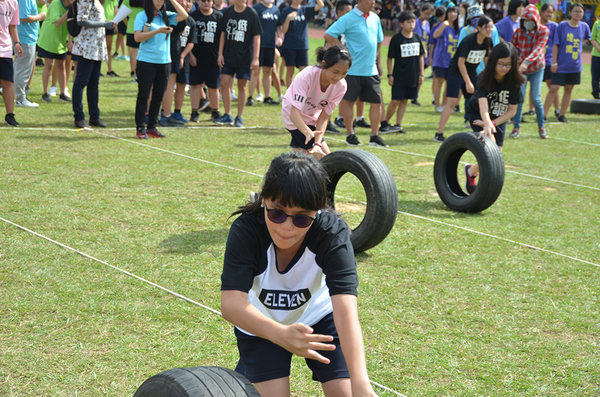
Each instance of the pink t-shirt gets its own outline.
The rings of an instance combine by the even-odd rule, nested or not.
[[[323,109],[330,116],[341,101],[347,89],[347,84],[344,78],[336,84],[330,84],[325,92],[321,91],[320,84],[320,76],[323,69],[315,66],[310,66],[299,72],[284,95],[281,114],[283,123],[286,129],[293,130],[298,129],[290,119],[290,114],[292,106],[296,107],[301,111],[302,119],[306,125],[316,126],[316,122]]]
[[[12,58],[13,54],[12,41],[9,31],[9,25],[19,25],[20,21],[19,17],[18,0],[5,0],[0,2],[0,58]]]

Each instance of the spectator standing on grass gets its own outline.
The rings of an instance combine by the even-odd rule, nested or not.
[[[531,86],[531,96],[535,109],[538,127],[539,137],[544,140],[548,137],[545,126],[545,117],[541,95],[541,91],[545,66],[545,50],[549,35],[549,29],[540,23],[540,18],[538,10],[535,5],[528,5],[521,15],[520,22],[520,26],[513,36],[512,43],[516,48],[518,56],[519,71],[524,74],[526,81],[522,88],[522,95],[525,99],[527,81],[529,81]],[[514,128],[510,136],[515,138],[519,135],[523,103],[519,103],[516,114],[514,118]]]
[[[444,108],[444,97],[442,94],[442,87],[447,78],[448,69],[457,47],[459,33],[458,24],[458,9],[452,6],[446,9],[444,20],[436,29],[432,31],[431,35],[435,41],[434,56],[433,66],[435,73],[433,92],[434,92],[434,101],[437,100],[438,105],[434,111],[441,113]]]
[[[177,23],[186,19],[188,15],[184,8],[175,0],[169,0],[177,12],[167,11],[164,0],[146,0],[144,11],[138,14],[135,20],[134,32],[135,40],[140,43],[137,62],[138,90],[135,113],[136,131],[136,137],[140,139],[157,138],[165,138],[163,134],[157,130],[159,111],[167,85],[171,67],[170,34],[173,34],[173,28]],[[145,122],[147,109],[148,113],[147,130]],[[150,95],[152,91],[149,110],[148,101]]]
[[[546,98],[544,109],[544,114],[546,114],[558,93],[559,87],[564,86],[564,92],[561,104],[560,114],[557,120],[564,123],[570,123],[565,115],[571,100],[572,91],[575,85],[579,85],[581,81],[581,72],[583,68],[581,53],[585,42],[590,40],[591,36],[589,26],[580,22],[584,14],[584,9],[583,5],[579,3],[575,3],[570,10],[570,19],[559,24],[554,34],[553,47],[553,62],[551,69],[553,74],[551,86]]]
[[[221,90],[225,114],[219,119],[213,122],[222,125],[233,125],[239,128],[244,126],[242,118],[245,103],[241,98],[246,98],[247,84],[252,76],[252,71],[259,69],[260,36],[263,32],[257,12],[246,5],[245,0],[233,0],[234,5],[227,7],[223,13],[220,36],[218,62],[222,69],[221,73],[222,85],[225,89]],[[231,92],[227,88],[232,86],[234,76],[238,79],[238,98],[237,109],[238,113],[234,121],[231,115]]]
[[[591,43],[593,47],[592,53],[591,64],[592,92],[593,97],[596,99],[600,99],[600,20],[597,20],[594,24],[592,28],[591,37]]]
[[[220,30],[219,26],[223,16],[222,12],[214,10],[212,0],[201,0],[196,10],[191,13],[191,17],[195,20],[197,31],[197,42],[190,55],[190,97],[192,112],[190,122],[199,122],[199,112],[210,106],[211,112],[211,121],[215,121],[222,117],[219,111],[219,89],[221,85],[221,69],[217,61],[219,49]],[[203,83],[208,89],[208,99],[202,97],[201,93]]]
[[[353,105],[358,99],[371,104],[369,113],[371,126],[371,135],[369,144],[382,147],[388,146],[379,135],[378,127],[381,117],[380,105],[382,101],[380,76],[381,72],[380,59],[380,49],[383,38],[383,33],[379,17],[371,11],[374,0],[358,0],[354,9],[342,17],[326,31],[325,38],[329,45],[340,45],[339,36],[345,34],[347,46],[353,59],[353,63],[346,78],[348,89],[340,105],[340,113],[344,119],[344,123],[347,130],[346,143],[351,146],[357,146],[361,144],[355,134],[353,125],[354,115]]]
[[[557,23],[551,20],[554,12],[553,6],[549,4],[545,4],[541,7],[540,18],[540,23],[549,29],[549,36],[545,48],[545,69],[543,79],[549,89],[551,85],[552,75],[551,66],[553,62],[553,46],[554,34],[558,25]],[[560,107],[558,95],[554,98],[555,115],[557,118],[560,114]],[[548,114],[544,113],[546,121],[547,115]]]
[[[106,76],[111,77],[120,77],[112,70],[112,46],[114,41],[114,37],[116,33],[116,29],[110,28],[112,29],[106,29],[106,42],[108,58],[107,59],[107,72]],[[104,9],[105,13],[105,20],[112,21],[118,11],[118,0],[105,0],[103,4]]]
[[[137,55],[140,44],[134,39],[134,30],[135,20],[138,14],[144,10],[144,0],[124,0],[122,5],[132,10],[127,19],[126,40],[126,45],[128,49],[130,60],[130,67],[131,69],[130,76],[136,79],[137,61]]]
[[[2,96],[5,103],[6,112],[5,123],[11,126],[18,126],[19,124],[15,119],[14,114],[15,98],[13,79],[14,79],[13,58],[13,48],[17,58],[23,56],[23,50],[19,41],[19,37],[17,29],[19,22],[19,9],[17,0],[5,0],[0,2],[0,83],[2,86]]]
[[[416,19],[414,32],[420,37],[423,43],[425,50],[425,54],[424,66],[426,70],[430,64],[430,55],[427,50],[427,46],[429,41],[430,31],[431,31],[429,21],[431,17],[433,11],[433,7],[428,3],[424,3],[421,7],[419,17]],[[419,92],[421,87],[419,84],[418,89],[417,98],[410,102],[416,106],[422,106],[418,101]]]
[[[519,20],[524,9],[526,5],[525,0],[510,0],[508,7],[508,15],[504,18],[496,23],[495,25],[501,38],[506,42],[512,42],[512,38],[514,33],[519,27]]]
[[[433,105],[436,112],[441,113],[446,103],[446,97],[445,92],[442,96],[442,87],[446,81],[447,73],[447,67],[437,70],[440,68],[436,53],[439,49],[436,50],[438,41],[431,32],[435,32],[445,20],[446,11],[445,7],[437,7],[435,10],[435,19],[437,22],[431,27],[428,42],[428,51],[430,55],[430,62],[432,66],[432,74],[433,80],[432,87]]]
[[[16,102],[16,106],[34,108],[40,106],[36,103],[29,101],[26,91],[27,84],[32,74],[32,71],[35,65],[36,45],[38,40],[39,26],[39,22],[46,18],[46,12],[38,13],[37,5],[35,0],[18,0],[20,24],[16,27],[23,52],[23,56],[17,57],[14,61],[14,82]]]

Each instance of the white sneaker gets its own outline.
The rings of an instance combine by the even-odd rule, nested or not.
[[[235,90],[232,89],[231,92],[231,100],[234,101],[238,100],[238,98],[236,94],[235,95]]]
[[[256,97],[256,101],[259,102],[263,102],[264,98],[264,95],[261,93],[259,93]]]
[[[65,89],[64,94],[70,97],[71,96],[69,92],[68,87],[65,87]]]
[[[439,106],[435,108],[435,111],[438,113],[442,113],[445,107],[446,106]]]
[[[23,101],[16,101],[15,105],[18,107],[34,108],[38,108],[40,104],[29,101],[26,97]]]
[[[56,86],[52,86],[51,88],[50,86],[49,92],[48,92],[50,96],[56,96],[58,90]]]
[[[279,96],[278,100],[281,104],[284,98],[284,95],[283,94]]]

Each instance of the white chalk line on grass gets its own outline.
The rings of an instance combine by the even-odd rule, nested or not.
[[[552,137],[552,139],[561,140],[563,141],[576,143],[586,145],[600,147],[600,144],[586,142],[574,140],[570,140],[565,138]]]
[[[0,217],[0,220],[45,240],[84,257],[111,268],[126,275],[136,279],[185,301],[192,304],[205,309],[221,317],[222,319],[222,313],[208,306],[204,305],[185,296],[168,289],[132,273],[94,257],[81,251],[59,242],[25,227],[8,220],[4,218]],[[385,390],[393,393],[401,397],[408,397],[394,390],[371,380],[372,384]]]

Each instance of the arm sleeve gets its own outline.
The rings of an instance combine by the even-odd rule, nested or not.
[[[244,292],[248,292],[252,286],[254,277],[258,272],[260,257],[259,252],[261,245],[258,243],[257,228],[251,227],[247,221],[243,219],[244,215],[241,215],[232,225],[228,237],[225,250],[223,271],[221,277],[221,290],[236,290]]]
[[[545,47],[548,40],[549,34],[549,29],[547,28],[540,33],[533,49],[531,53],[523,60],[529,63],[533,63],[537,58],[544,57],[545,53]]]

